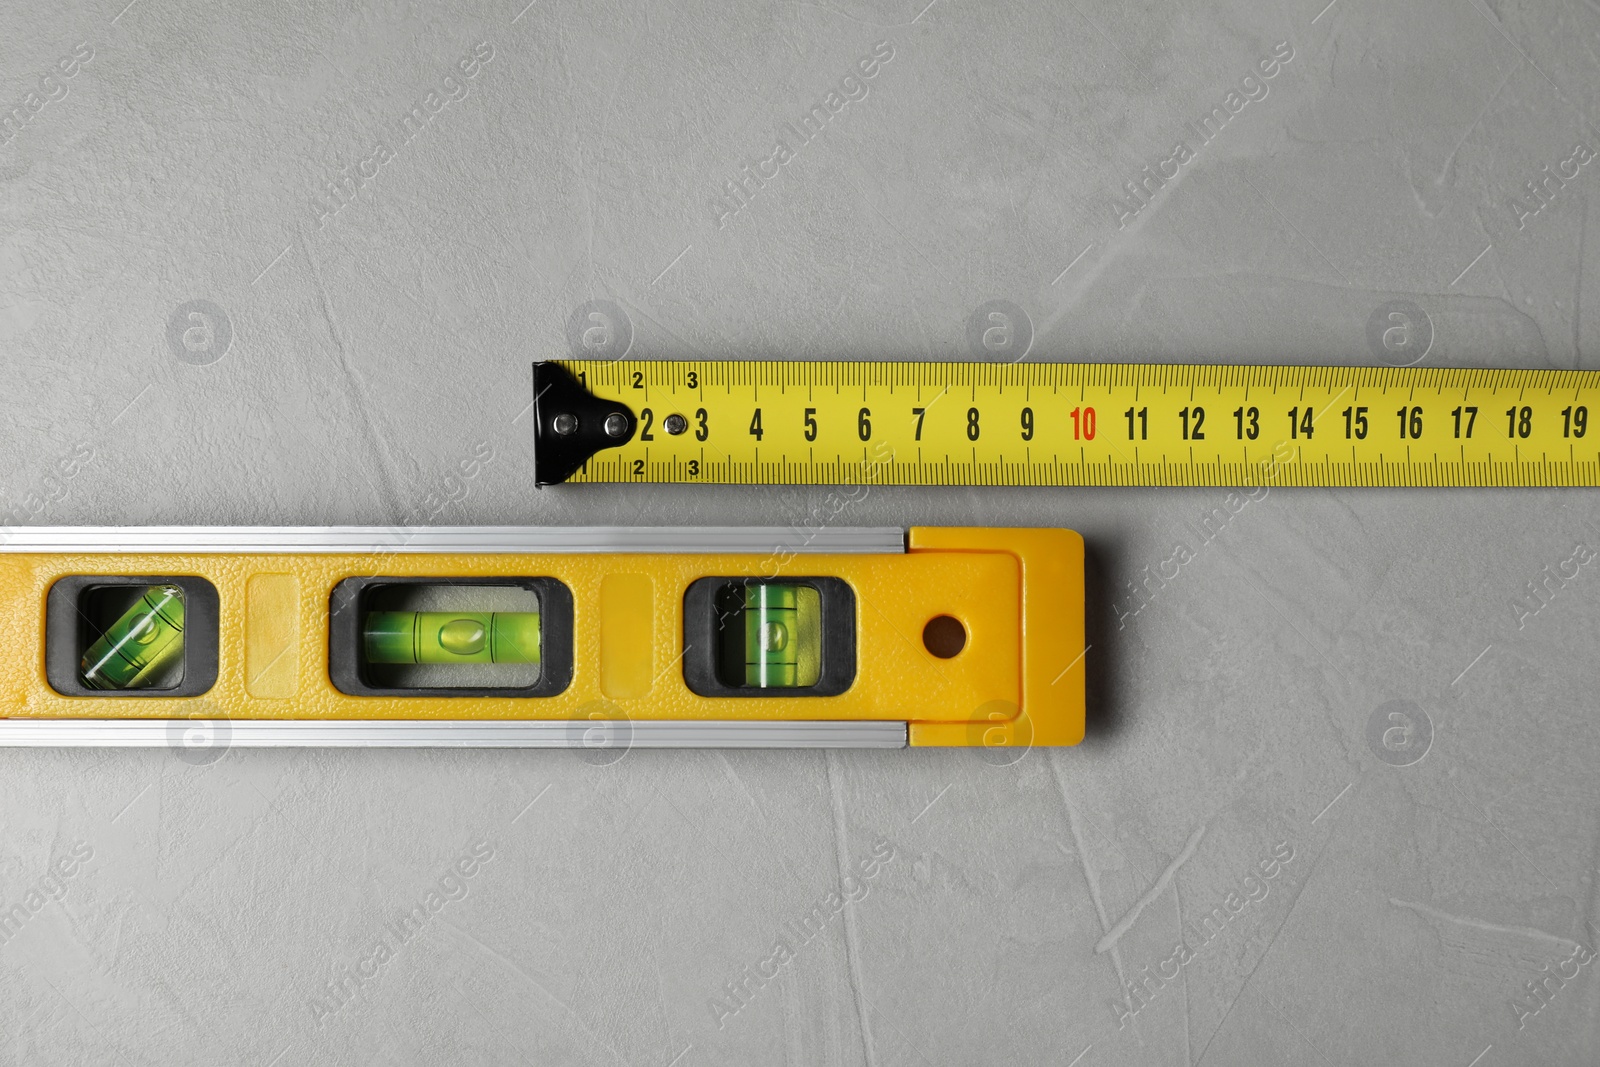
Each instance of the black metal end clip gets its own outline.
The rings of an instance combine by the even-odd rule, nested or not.
[[[634,413],[621,403],[596,397],[568,370],[555,362],[535,362],[533,366],[535,437],[534,471],[536,485],[540,487],[561,483],[581,469],[588,460],[601,450],[626,444],[635,435],[637,423]]]

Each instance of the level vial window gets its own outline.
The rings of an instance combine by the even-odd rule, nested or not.
[[[758,583],[730,583],[718,592],[717,607],[720,637],[719,679],[726,686],[761,688],[804,688],[816,685],[822,669],[822,613],[820,592],[813,586],[795,583],[762,582]]]
[[[376,611],[367,614],[363,634],[368,663],[397,664],[464,664],[468,663],[539,664],[540,655],[540,615],[536,612],[422,612]]]
[[[537,591],[514,585],[461,585],[445,582],[388,583],[371,588],[360,607],[362,657],[368,677],[379,687],[414,689],[477,687],[499,689],[528,687],[538,682],[541,659],[541,614]]]
[[[150,586],[111,586],[89,589],[83,596],[80,609],[92,639],[80,657],[79,682],[90,690],[163,690],[176,688],[183,680],[185,604],[183,589],[171,584]]]
[[[762,699],[835,697],[853,685],[858,657],[856,596],[848,583],[834,576],[810,575],[755,579],[711,575],[693,580],[684,593],[682,671],[688,690],[705,697]]]
[[[197,696],[208,691],[217,680],[219,597],[213,584],[193,575],[70,575],[56,579],[46,595],[44,666],[49,685],[59,694],[76,697],[115,698],[165,698]]]
[[[482,696],[531,697],[556,695],[570,684],[572,615],[570,590],[553,578],[418,578],[376,577],[347,578],[336,585],[330,598],[329,677],[341,692],[361,696]]]

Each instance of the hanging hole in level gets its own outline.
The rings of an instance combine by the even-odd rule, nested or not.
[[[953,658],[964,649],[967,639],[966,629],[960,621],[948,615],[940,615],[930,620],[925,626],[923,632],[923,643],[928,652],[934,656],[943,659]]]

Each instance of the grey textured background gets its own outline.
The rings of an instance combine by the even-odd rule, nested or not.
[[[724,4],[704,1],[264,4],[9,4],[0,14],[0,103],[28,119],[0,148],[0,474],[6,523],[817,523],[829,510],[826,489],[532,489],[527,363],[569,351],[567,320],[586,300],[613,300],[632,321],[634,356],[968,358],[967,319],[985,300],[1011,300],[1033,323],[1030,358],[1375,363],[1367,319],[1388,300],[1412,300],[1432,323],[1425,365],[1595,366],[1600,350],[1600,239],[1589,241],[1600,161],[1522,222],[1508,201],[1582,144],[1600,151],[1600,7],[1588,0],[1285,0]],[[167,752],[0,752],[0,908],[55,894],[0,945],[0,1063],[249,1064],[438,1062],[668,1064],[1581,1064],[1600,1058],[1600,980],[1582,959],[1597,940],[1600,566],[1550,584],[1544,573],[1600,539],[1594,491],[1274,491],[1204,533],[1223,491],[881,491],[831,521],[1070,525],[1091,547],[1090,739],[1001,768],[961,750],[852,754],[633,753],[607,766],[562,753],[237,752],[198,767]],[[882,40],[894,51],[856,99],[720,228],[711,198]],[[1112,199],[1284,40],[1295,50],[1279,74],[1122,230]],[[884,838],[894,853],[811,941],[792,927]],[[384,933],[475,845],[493,854],[407,939]],[[494,53],[409,143],[393,130],[481,42]],[[1196,557],[1134,616],[1127,587],[1182,544]],[[383,141],[392,157],[335,213],[326,187]],[[388,936],[396,947],[346,1005],[323,999]],[[748,978],[784,936],[795,950],[770,981]],[[80,42],[94,53],[68,80],[40,82]],[[1208,939],[1183,932],[1218,907],[1235,912]],[[458,464],[486,442],[495,458],[466,480]],[[1541,580],[1549,602],[1532,616],[1513,605]],[[1183,936],[1193,953],[1174,979],[1168,959]]]

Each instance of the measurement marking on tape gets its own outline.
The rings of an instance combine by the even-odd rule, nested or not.
[[[1589,438],[1589,412],[1600,403],[1600,372],[1433,368],[925,362],[572,361],[536,365],[535,376],[570,376],[572,388],[561,393],[584,427],[575,438],[553,440],[558,405],[541,400],[536,448],[539,482],[1096,486],[1600,486],[1600,428]],[[606,411],[626,412],[632,432],[606,438],[595,428]],[[566,465],[552,475],[541,457],[565,450]]]

